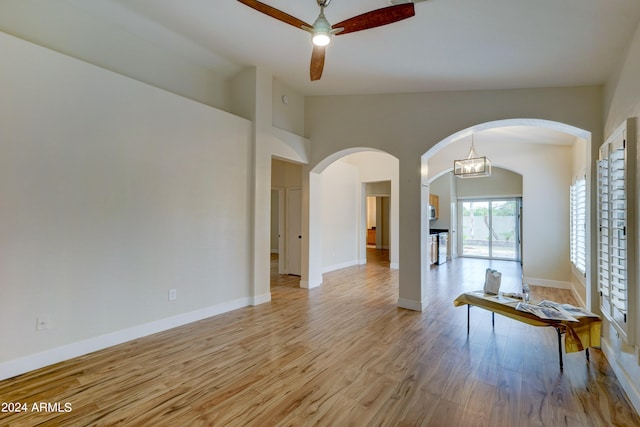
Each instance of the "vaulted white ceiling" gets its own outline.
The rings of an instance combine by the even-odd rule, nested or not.
[[[636,0],[426,0],[415,4],[416,17],[382,27],[336,37],[328,47],[323,78],[319,81],[309,82],[311,47],[309,34],[258,12],[234,0],[72,0],[68,2],[115,23],[123,29],[181,53],[192,61],[222,70],[259,65],[271,70],[276,77],[306,95],[408,92],[569,86],[603,84],[625,48],[640,18],[640,2]],[[325,12],[327,19],[334,23],[365,12],[390,5],[390,0],[333,0]],[[320,11],[315,0],[262,0],[268,4],[312,24]]]

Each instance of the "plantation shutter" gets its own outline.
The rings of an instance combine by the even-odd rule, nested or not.
[[[584,177],[577,180],[570,188],[570,235],[571,261],[574,265],[582,274],[586,274],[586,180]]]
[[[631,178],[635,175],[630,173],[629,166],[628,145],[626,139],[626,126],[622,126],[607,142],[601,146],[597,165],[598,175],[597,183],[599,232],[598,237],[598,285],[602,312],[626,341],[631,344],[634,340],[633,323],[630,318],[635,312],[635,307],[630,306],[631,296],[635,290],[632,286],[634,274],[628,261],[633,251],[633,238],[629,229],[629,217],[633,210],[629,205],[627,195],[633,184]],[[631,170],[635,170],[635,165],[631,163]]]

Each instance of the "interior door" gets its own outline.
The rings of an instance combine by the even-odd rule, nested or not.
[[[286,249],[287,273],[293,275],[301,275],[301,251],[302,247],[301,242],[302,238],[301,233],[301,216],[302,208],[301,204],[302,200],[300,188],[288,188],[286,196],[286,229],[287,235],[286,239],[287,245]]]
[[[285,222],[286,214],[285,201],[286,197],[284,188],[278,188],[277,191],[278,196],[277,199],[278,206],[277,207],[278,216],[277,220],[278,224],[277,228],[278,232],[278,237],[277,235],[279,252],[278,263],[278,274],[286,274],[286,243],[285,238],[287,234],[286,231],[286,220]]]

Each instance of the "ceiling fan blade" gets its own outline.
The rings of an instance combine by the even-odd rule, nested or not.
[[[324,66],[325,56],[325,46],[318,46],[314,45],[311,59],[310,70],[310,77],[311,81],[315,81],[321,78]]]
[[[268,5],[255,0],[237,0],[240,2],[251,8],[297,28],[301,28],[301,30],[303,26],[310,27],[312,26],[303,21]]]
[[[362,14],[333,25],[332,26],[333,29],[344,28],[344,30],[335,35],[341,35],[385,25],[409,18],[415,15],[414,3],[405,3],[379,9]]]

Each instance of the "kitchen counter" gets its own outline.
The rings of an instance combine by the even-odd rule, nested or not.
[[[450,231],[447,229],[443,229],[431,228],[429,232],[429,234],[436,234],[443,233],[447,233]]]

